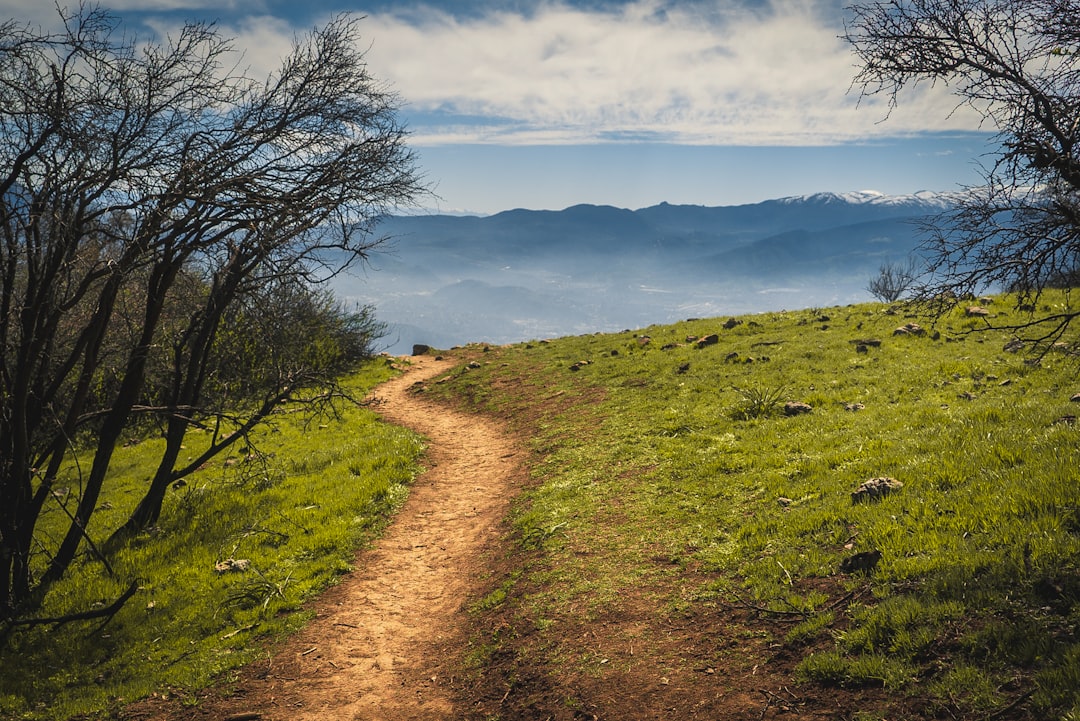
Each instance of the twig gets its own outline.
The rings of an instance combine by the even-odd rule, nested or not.
[[[46,618],[16,619],[7,622],[12,626],[33,626],[50,624],[59,625],[76,621],[103,618],[111,619],[138,590],[138,581],[134,581],[131,585],[116,601],[104,608],[56,617]]]
[[[736,595],[734,596],[738,602],[737,606],[764,613],[782,616],[797,617],[805,618],[809,616],[809,612],[797,610],[793,611],[777,610],[754,604]]]
[[[772,697],[764,690],[759,690],[766,698],[765,704],[761,711],[759,715],[759,721],[762,721],[765,717],[766,713],[772,702]]]
[[[1029,690],[1012,701],[1011,703],[988,716],[987,715],[986,721],[991,721],[1004,715],[1011,711],[1034,694],[1036,690],[1034,688]]]
[[[845,603],[853,599],[858,594],[862,593],[863,589],[859,589],[850,592],[844,596],[825,607],[825,610],[829,611],[834,610]]]
[[[255,628],[256,624],[253,623],[242,627],[237,628],[232,631],[227,633],[219,638],[222,640],[226,640],[235,636],[242,632]]]

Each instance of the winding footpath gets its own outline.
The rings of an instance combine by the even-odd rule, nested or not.
[[[498,548],[516,474],[520,471],[519,451],[495,422],[433,404],[412,387],[452,367],[453,363],[422,355],[413,359],[407,372],[375,389],[371,405],[385,420],[411,428],[427,438],[426,470],[414,483],[409,498],[379,541],[358,556],[355,569],[315,602],[316,618],[269,658],[246,669],[232,695],[198,704],[184,719],[256,719],[263,721],[388,721],[452,719],[462,716],[453,704],[454,670],[468,648],[464,630],[466,606],[487,579],[488,560]]]

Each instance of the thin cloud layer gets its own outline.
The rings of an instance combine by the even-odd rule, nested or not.
[[[541,0],[526,13],[493,7],[460,17],[430,5],[383,3],[363,21],[371,72],[400,95],[414,146],[465,144],[540,145],[644,141],[701,145],[825,145],[936,132],[979,130],[978,117],[967,108],[958,108],[945,87],[920,87],[889,115],[884,99],[863,98],[848,92],[856,60],[842,39],[843,13],[836,0],[700,0],[693,2],[639,0],[590,9],[556,1]],[[176,30],[179,14],[155,12],[215,8],[229,17],[218,25],[244,56],[238,63],[257,75],[275,71],[297,37],[312,27],[273,11],[274,0],[105,0],[104,4],[119,12],[139,8],[140,23],[162,38]],[[0,0],[0,12],[21,6],[24,20],[57,19],[51,4],[32,0]]]
[[[885,103],[849,94],[854,58],[841,38],[842,18],[834,9],[831,15],[812,2],[777,0],[758,11],[718,1],[710,14],[641,0],[612,12],[588,11],[561,4],[544,4],[528,15],[496,11],[479,18],[460,19],[431,8],[417,8],[406,13],[374,15],[365,20],[372,45],[368,57],[375,75],[390,80],[407,104],[417,146],[451,143],[550,144],[642,139],[690,144],[759,145],[826,144],[931,131],[976,129],[978,120],[967,112],[952,113],[955,103],[942,88],[923,90],[907,99],[884,124]]]

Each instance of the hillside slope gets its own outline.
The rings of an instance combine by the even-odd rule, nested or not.
[[[515,506],[513,521],[518,548],[474,610],[473,718],[768,719],[799,717],[858,719],[1067,719],[1080,715],[1080,450],[1075,423],[1076,361],[1069,347],[1059,346],[1039,358],[1015,349],[1008,334],[982,331],[986,321],[958,312],[935,323],[875,304],[706,320],[488,349],[427,391],[503,417],[533,441],[533,486]],[[987,307],[998,320],[1022,319],[1004,298]]]

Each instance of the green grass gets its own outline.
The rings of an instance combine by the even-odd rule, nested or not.
[[[64,719],[79,714],[100,714],[153,693],[185,696],[260,654],[262,644],[300,626],[307,620],[301,605],[349,569],[356,550],[371,539],[405,498],[422,448],[421,440],[408,431],[381,423],[369,410],[347,403],[338,417],[310,419],[286,411],[253,440],[264,460],[248,459],[246,451],[215,460],[170,493],[160,523],[110,560],[118,578],[110,578],[99,563],[86,559],[49,594],[40,616],[56,616],[111,602],[136,578],[140,590],[106,626],[96,622],[40,627],[16,633],[0,654],[0,719]],[[125,520],[139,498],[161,443],[146,439],[119,450],[98,511],[92,517],[91,535],[100,539]],[[373,361],[347,383],[356,398],[393,372],[385,360]],[[245,571],[217,572],[214,564],[229,559],[248,561]],[[59,507],[51,513],[60,522]]]
[[[697,611],[736,600],[779,611],[801,608],[806,617],[781,640],[806,654],[798,672],[805,683],[884,686],[897,693],[916,693],[967,713],[994,713],[1026,693],[1039,714],[1049,718],[1080,712],[1080,429],[1059,419],[1076,412],[1069,399],[1079,388],[1076,357],[1057,350],[1034,363],[1029,355],[1003,350],[1011,336],[1002,332],[969,333],[973,324],[959,313],[933,322],[871,304],[748,316],[732,328],[721,328],[722,319],[698,320],[618,334],[598,334],[492,350],[479,369],[461,372],[438,390],[518,421],[540,455],[533,487],[516,503],[513,520],[522,547],[533,555],[514,601],[519,622],[557,633],[561,622],[617,611],[623,598],[652,595],[658,613]],[[853,505],[850,494],[863,481],[885,475],[901,480],[903,488],[878,502]],[[840,574],[842,559],[873,548],[883,555],[870,574]],[[893,336],[893,330],[911,320],[928,327],[925,336]],[[814,598],[806,588],[825,579],[837,589],[832,597]],[[812,412],[788,417],[779,411],[787,400],[808,403]],[[721,343],[698,348],[690,339],[718,332]],[[1010,301],[999,297],[993,306],[1001,321],[1009,320]],[[827,608],[850,590],[859,601]],[[833,648],[812,650],[807,642],[824,639]],[[881,340],[862,349],[854,340]]]
[[[601,665],[585,642],[575,640],[593,621],[608,629],[624,613],[638,621],[625,640],[642,650],[666,620],[705,618],[727,607],[758,608],[790,623],[729,628],[732,639],[783,648],[798,659],[794,678],[803,685],[886,689],[890,698],[917,697],[931,715],[983,718],[1021,706],[1038,718],[1080,719],[1080,427],[1060,420],[1077,412],[1069,398],[1080,389],[1076,357],[1057,350],[1040,359],[1006,351],[1007,333],[969,333],[973,323],[959,314],[942,319],[923,336],[893,336],[892,329],[919,318],[868,305],[745,316],[731,329],[712,319],[493,349],[430,390],[505,416],[532,444],[532,482],[512,507],[517,567],[469,603],[472,617],[510,620],[472,638],[466,670],[478,676],[512,650],[520,664],[564,668],[569,677],[602,678],[627,666],[626,658]],[[61,719],[78,714],[102,714],[151,692],[186,697],[213,678],[223,678],[275,638],[305,622],[301,604],[338,575],[403,498],[421,449],[418,438],[353,407],[341,417],[305,425],[289,413],[257,445],[273,457],[265,467],[241,455],[216,461],[170,495],[163,522],[115,559],[116,582],[89,560],[49,596],[44,614],[57,615],[116,598],[129,578],[140,578],[140,591],[106,627],[82,624],[21,632],[0,657],[0,718]],[[123,449],[91,532],[99,538],[126,518],[146,481],[153,440]],[[852,504],[851,492],[867,478],[896,477],[904,487],[877,502]],[[839,565],[853,553],[880,550],[879,564],[867,573],[842,574]],[[359,393],[391,372],[374,365],[356,381]],[[250,562],[245,572],[215,573],[214,563],[231,558]],[[786,401],[807,403],[810,413],[784,416]],[[690,339],[718,332],[720,343],[699,348]],[[866,709],[865,719],[898,717],[888,709]],[[997,299],[994,313],[1009,318],[1008,299]],[[853,340],[881,340],[861,350]]]

